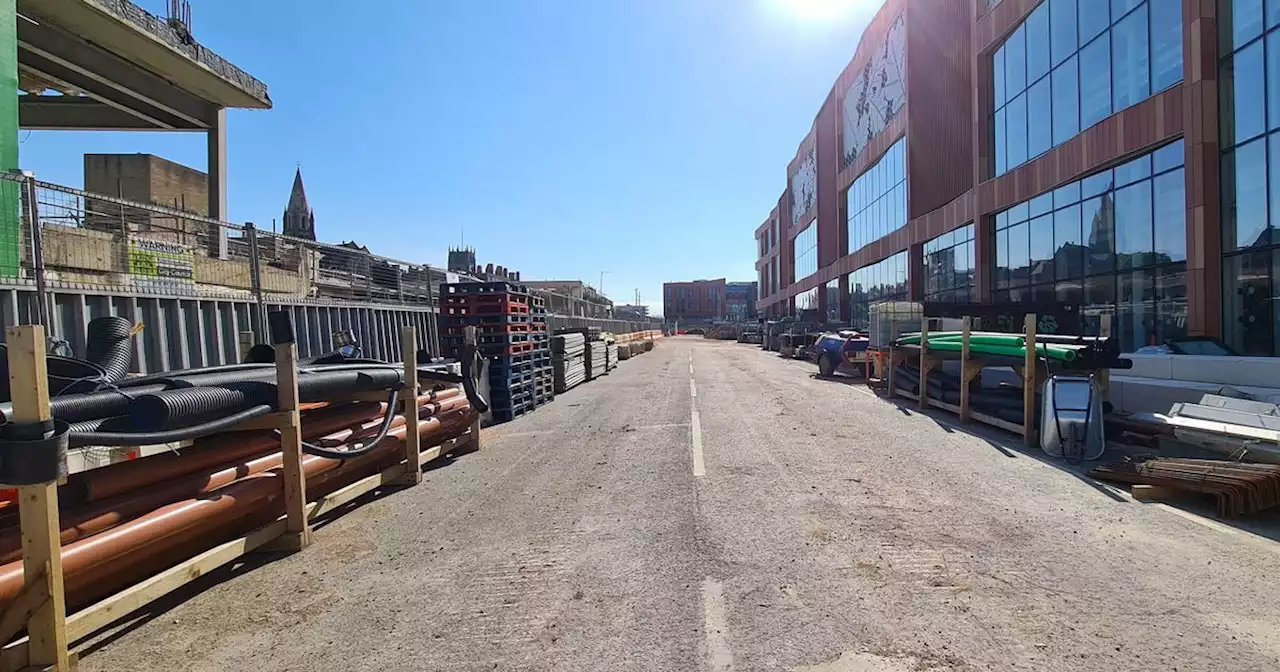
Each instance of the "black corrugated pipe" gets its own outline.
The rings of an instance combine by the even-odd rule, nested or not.
[[[151,445],[193,439],[228,430],[243,422],[265,415],[273,411],[273,405],[264,404],[251,407],[238,412],[196,425],[164,431],[146,432],[95,432],[73,433],[69,436],[70,446],[105,446],[109,447]]]
[[[134,326],[130,320],[117,316],[103,316],[92,319],[87,325],[86,350],[86,359],[102,367],[106,374],[104,378],[108,382],[113,382],[124,378],[130,370],[132,359],[132,351],[131,342]]]

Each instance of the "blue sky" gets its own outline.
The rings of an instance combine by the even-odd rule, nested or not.
[[[631,302],[637,287],[644,303],[660,306],[661,282],[726,276],[729,280],[756,280],[753,232],[785,187],[785,167],[879,2],[852,0],[383,0],[365,5],[334,0],[194,0],[193,29],[197,39],[268,84],[274,110],[229,112],[229,211],[231,220],[267,226],[284,211],[295,166],[300,161],[322,241],[356,240],[387,256],[443,266],[446,248],[462,240],[478,249],[479,260],[518,269],[526,279],[575,278],[598,284],[619,303]],[[199,134],[21,132],[20,164],[44,180],[80,187],[83,153],[153,153],[203,170],[205,139]],[[819,21],[791,5],[834,1],[848,7]],[[139,0],[148,11],[163,13],[164,0]]]

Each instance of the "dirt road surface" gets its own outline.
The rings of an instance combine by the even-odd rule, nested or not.
[[[1275,671],[1280,663],[1280,543],[1128,497],[1019,448],[1009,435],[963,430],[948,419],[876,398],[864,387],[812,379],[813,367],[736,343],[674,338],[534,413],[484,432],[485,450],[430,469],[422,486],[381,495],[318,529],[314,546],[301,553],[219,573],[191,593],[102,640],[82,659],[80,670],[316,671],[457,670],[803,670],[815,672],[1004,671]]]

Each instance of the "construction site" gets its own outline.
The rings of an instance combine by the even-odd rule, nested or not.
[[[1114,290],[1106,306],[1018,300],[1000,267],[961,259],[1038,221],[1034,208],[957,227],[975,200],[909,219],[906,180],[931,168],[907,163],[905,111],[859,103],[857,114],[884,114],[850,159],[831,169],[826,123],[804,141],[777,211],[756,230],[759,282],[667,282],[665,317],[639,301],[622,306],[582,279],[532,279],[513,267],[480,261],[476,247],[450,247],[444,266],[379,256],[357,241],[325,242],[298,167],[279,227],[228,222],[227,110],[272,108],[267,85],[195,39],[188,2],[174,0],[163,18],[125,0],[0,0],[0,67],[17,91],[0,113],[0,361],[8,372],[0,392],[0,671],[471,670],[910,672],[1163,670],[1265,672],[1280,669],[1280,589],[1261,579],[1280,570],[1280,361],[1185,329],[1187,301],[1148,299],[1152,315],[1184,313],[1157,343],[1145,343]],[[21,168],[18,130],[149,130],[206,134],[207,171],[148,154],[85,154],[83,189],[47,182]],[[903,37],[903,17],[927,27],[946,19],[993,37],[1068,1],[957,0],[933,17],[919,0],[888,0],[867,29],[888,41],[855,51],[851,73],[903,66],[893,49],[923,50],[922,32]],[[876,218],[902,208],[858,249],[816,221],[838,177]],[[1121,158],[1148,162],[1135,184],[1183,174],[1182,159],[1142,145]],[[1102,0],[1102,15],[1156,17],[1155,1]],[[1080,231],[1080,184],[1063,201]],[[1199,288],[1193,331],[1208,324]],[[892,199],[859,186],[862,171]]]

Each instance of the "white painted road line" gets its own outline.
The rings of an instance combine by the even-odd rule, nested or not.
[[[694,477],[700,478],[705,476],[705,465],[703,451],[701,430],[699,414],[695,407],[691,412],[691,435],[692,457],[692,471]]]
[[[690,391],[691,397],[696,398],[697,395],[695,382],[693,378],[690,378]]]
[[[704,629],[707,647],[708,669],[714,672],[732,672],[734,666],[732,654],[728,644],[727,624],[724,605],[723,588],[720,582],[707,577],[702,584],[702,592],[704,611]]]

